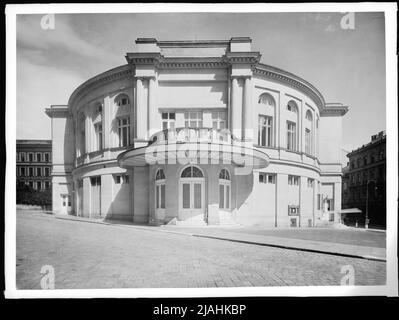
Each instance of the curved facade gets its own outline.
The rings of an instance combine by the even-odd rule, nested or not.
[[[306,81],[290,73],[260,63],[260,53],[251,50],[251,39],[243,37],[222,41],[158,41],[154,39],[136,39],[137,51],[126,54],[127,64],[105,72],[85,82],[74,91],[66,106],[52,106],[46,111],[53,121],[53,210],[85,217],[119,219],[152,224],[174,223],[179,224],[237,224],[276,227],[296,226],[306,227],[339,220],[341,205],[341,165],[340,161],[341,121],[348,108],[340,104],[326,103],[318,90]],[[73,200],[70,207],[65,207],[61,200],[63,194],[69,194]]]

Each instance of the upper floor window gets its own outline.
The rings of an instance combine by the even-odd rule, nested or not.
[[[211,116],[212,118],[212,128],[221,130],[226,128],[227,127],[226,122],[226,113],[223,111],[219,111],[221,112],[212,112]]]
[[[357,160],[357,167],[359,168],[361,166],[361,162],[359,157]]]
[[[305,153],[310,155],[312,153],[311,144],[311,130],[307,128],[305,130]]]
[[[79,117],[78,123],[79,139],[79,147],[78,152],[79,150],[79,156],[83,155],[86,151],[86,136],[85,138],[86,133],[84,132],[86,132],[85,128],[86,118],[85,114],[82,112]]]
[[[22,152],[20,154],[20,160],[21,162],[25,162],[26,161],[25,154],[26,153]]]
[[[25,174],[25,167],[20,167],[20,174],[21,176],[25,176],[26,172]]]
[[[118,175],[114,175],[115,184],[124,184],[122,183],[126,184],[129,183],[129,175],[125,174],[116,174]]]
[[[295,123],[291,121],[287,121],[287,148],[288,150],[297,151],[297,134],[296,123]]]
[[[370,162],[373,163],[375,162],[375,158],[374,154],[371,154],[370,158]]]
[[[203,174],[201,170],[198,167],[194,166],[189,166],[183,170],[181,174],[181,178],[203,178]]]
[[[169,129],[173,130],[175,129],[176,113],[174,112],[162,112],[162,129],[164,130]]]
[[[37,162],[41,162],[42,161],[42,157],[41,153],[37,153],[36,156],[36,160]]]
[[[29,167],[28,169],[28,173],[29,177],[33,177],[33,167]]]
[[[123,117],[117,119],[118,127],[119,147],[125,147],[129,145],[130,143],[130,117]]]
[[[230,175],[227,169],[222,169],[219,174],[219,179],[226,180],[230,180]]]
[[[297,176],[289,175],[288,178],[288,184],[291,185],[299,186],[299,176]]]
[[[314,186],[314,179],[310,178],[308,178],[307,181],[307,185],[309,188],[313,188]]]
[[[50,154],[49,153],[45,153],[44,156],[45,162],[50,162]]]
[[[364,156],[363,159],[363,164],[366,165],[368,164],[368,161],[366,156]]]
[[[202,128],[203,126],[203,115],[201,111],[195,111],[191,112],[184,112],[185,127],[198,128]]]
[[[38,177],[42,176],[42,171],[40,167],[37,167],[36,170],[36,176],[40,176]]]
[[[276,182],[276,174],[273,174],[261,172],[259,174],[259,183],[271,184],[275,184]]]
[[[288,102],[287,106],[287,110],[295,113],[298,113],[298,109],[297,104],[293,101],[292,100]]]
[[[273,124],[273,120],[271,116],[259,115],[258,118],[258,145],[263,146],[271,147],[273,146],[272,141]]]
[[[45,169],[45,176],[47,176],[47,178],[50,174],[50,168],[49,167],[45,167],[44,171]]]
[[[102,123],[100,122],[98,122],[94,124],[95,134],[96,149],[98,150],[102,150],[103,148],[103,134]]]
[[[129,97],[127,95],[123,94],[119,95],[115,100],[115,104],[118,106],[122,106],[129,105],[130,103]]]
[[[383,150],[382,149],[379,153],[379,160],[385,159],[384,158],[385,155]]]
[[[28,157],[28,161],[31,162],[35,161],[33,159],[33,153],[29,153]]]

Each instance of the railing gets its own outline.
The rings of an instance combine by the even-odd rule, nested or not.
[[[236,142],[240,142],[240,140],[231,134],[230,130],[226,129],[200,128],[188,127],[183,127],[179,128],[171,129],[166,129],[159,132],[151,136],[149,144],[160,144],[183,143],[190,142],[211,143],[215,143],[232,144]]]

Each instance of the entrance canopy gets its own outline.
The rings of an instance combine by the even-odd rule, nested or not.
[[[254,148],[251,143],[239,141],[232,136],[227,134],[226,130],[216,130],[204,128],[182,128],[174,130],[165,130],[153,136],[150,143],[147,147],[135,148],[122,153],[118,157],[118,162],[120,167],[125,168],[140,167],[159,164],[200,164],[231,165],[250,170],[249,174],[254,169],[258,169],[267,167],[270,161],[268,155]]]

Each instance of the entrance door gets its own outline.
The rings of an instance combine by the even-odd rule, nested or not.
[[[180,179],[179,192],[179,218],[183,220],[190,219],[196,217],[197,222],[204,221],[205,207],[205,181],[204,176],[202,171],[199,167],[193,166],[189,166],[182,171]]]
[[[205,212],[204,197],[204,183],[203,179],[186,179],[180,183],[181,206],[181,210],[188,212],[192,214],[202,214]]]
[[[101,176],[95,176],[97,177],[92,177],[90,178],[91,184],[91,217],[101,216]]]
[[[71,196],[67,194],[61,194],[61,214],[69,214],[71,211]]]

